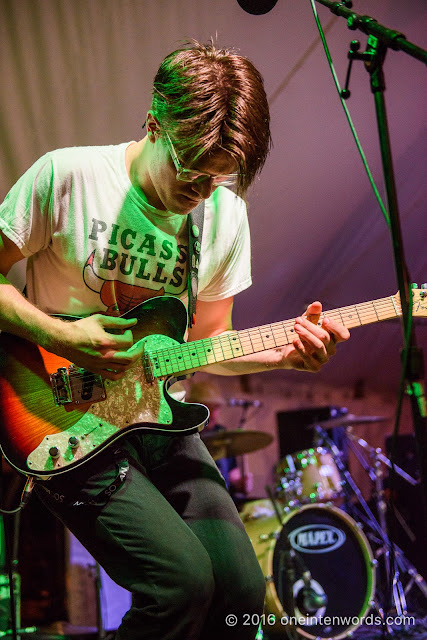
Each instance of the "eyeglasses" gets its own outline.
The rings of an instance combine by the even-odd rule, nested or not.
[[[185,168],[182,166],[178,158],[176,151],[170,138],[167,132],[164,131],[170,154],[177,172],[176,175],[176,179],[181,181],[199,183],[209,180],[212,180],[214,185],[230,186],[235,185],[238,177],[243,174],[236,173],[224,175],[213,175],[198,171]]]

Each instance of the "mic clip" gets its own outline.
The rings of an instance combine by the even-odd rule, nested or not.
[[[327,597],[325,593],[320,593],[316,592],[313,588],[309,587],[304,587],[302,591],[303,591],[303,606],[304,610],[308,613],[314,613],[320,609],[326,606],[328,601]]]

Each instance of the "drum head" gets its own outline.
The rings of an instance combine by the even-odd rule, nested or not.
[[[277,599],[281,604],[285,615],[292,616],[292,597],[288,588],[287,555],[286,533],[288,535],[291,546],[311,574],[312,580],[311,586],[314,592],[308,599],[300,568],[296,566],[296,573],[292,585],[293,601],[295,608],[294,615],[298,617],[308,616],[306,624],[297,624],[298,631],[303,636],[311,638],[341,638],[360,625],[363,617],[369,609],[374,589],[374,572],[372,566],[372,554],[368,541],[353,519],[344,512],[332,506],[320,504],[304,506],[288,514],[283,527],[280,531],[272,556],[272,572]]]

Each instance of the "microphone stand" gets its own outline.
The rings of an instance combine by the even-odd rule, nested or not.
[[[350,10],[352,3],[347,0],[336,2],[329,0],[315,0],[336,15],[347,19],[348,28],[352,30],[358,29],[368,35],[367,50],[361,54],[353,47],[349,51],[350,65],[353,59],[363,60],[370,77],[371,89],[374,96],[384,179],[386,191],[391,234],[402,312],[404,339],[408,349],[408,357],[402,375],[407,383],[407,392],[410,397],[422,489],[424,513],[427,520],[427,449],[426,404],[423,382],[423,357],[422,350],[416,346],[415,336],[411,320],[411,290],[409,276],[404,255],[389,133],[384,95],[385,83],[383,64],[388,48],[400,50],[427,64],[427,52],[409,41],[402,33],[383,26],[372,17],[359,15]],[[348,97],[349,93],[347,88],[344,92],[343,97]]]
[[[283,591],[283,572],[287,573],[285,582],[287,606],[287,613],[291,620],[295,621],[295,603],[294,599],[293,586],[295,582],[295,552],[292,548],[286,531],[285,530],[284,543],[284,550],[280,550],[279,563],[279,583],[278,596],[284,613],[283,606],[285,602]],[[283,522],[282,515],[270,488],[267,484],[266,491],[272,504],[277,518],[283,528]],[[294,625],[292,622],[287,630],[287,634],[290,640],[298,640],[298,634]]]
[[[267,485],[265,488],[268,496],[273,506],[277,518],[284,534],[281,539],[284,548],[279,550],[279,577],[278,596],[282,606],[286,603],[286,613],[291,620],[296,621],[296,613],[294,587],[296,580],[296,575],[297,569],[304,585],[302,589],[303,598],[303,607],[307,606],[307,609],[300,612],[304,616],[311,617],[314,612],[326,606],[327,602],[327,597],[324,592],[319,594],[313,590],[311,573],[300,555],[293,549],[286,529],[286,525],[283,522],[282,514],[273,495],[271,488]],[[290,640],[298,640],[299,635],[294,622],[288,627],[287,634]],[[283,587],[283,573],[286,572],[286,599],[284,598]]]

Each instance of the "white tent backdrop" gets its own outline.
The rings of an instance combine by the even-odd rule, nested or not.
[[[207,41],[211,36],[221,45],[236,47],[257,65],[264,77],[271,106],[274,147],[262,174],[248,194],[253,253],[253,287],[236,298],[234,320],[237,329],[298,316],[313,299],[321,299],[327,309],[390,295],[397,290],[390,235],[371,190],[342,110],[319,39],[309,0],[279,0],[272,12],[258,17],[246,14],[234,0],[7,0],[0,0],[0,158],[0,198],[4,197],[19,175],[47,150],[67,146],[116,143],[138,138],[150,100],[150,86],[160,60],[189,37]],[[247,386],[246,392],[261,393],[270,379],[270,401],[248,427],[275,431],[274,411],[314,404],[344,404],[356,412],[367,412],[367,405],[352,399],[355,388],[386,394],[397,389],[402,332],[398,320],[354,330],[351,341],[340,348],[336,358],[316,376],[288,372],[269,374]],[[385,62],[387,104],[405,251],[412,282],[427,281],[425,206],[425,69],[422,63],[401,52],[390,51]],[[363,63],[356,62],[353,69],[348,104],[373,173],[383,194],[381,166],[373,100]],[[426,48],[427,18],[424,0],[354,0],[354,9],[404,33],[410,41]],[[358,37],[364,48],[367,36],[347,30],[345,20],[318,6],[339,79],[344,84],[349,42]],[[258,496],[278,456],[273,445],[250,458]],[[376,399],[368,409],[391,416],[394,408]],[[417,322],[418,343],[426,346],[426,320]],[[246,388],[230,380],[228,389],[234,396]],[[113,600],[125,609],[128,602],[113,595]],[[303,384],[293,397],[292,384]],[[378,446],[383,446],[382,434],[377,433]],[[228,425],[239,417],[230,413]],[[22,268],[14,276],[22,281]],[[119,622],[109,619],[110,628]]]
[[[160,60],[189,36],[205,41],[212,36],[221,45],[233,46],[253,60],[263,74],[271,106],[274,147],[261,176],[248,196],[253,243],[253,287],[236,298],[234,322],[237,329],[294,317],[313,299],[320,299],[328,309],[391,295],[397,288],[390,236],[365,174],[335,90],[308,0],[279,0],[273,11],[257,17],[244,12],[235,0],[46,0],[0,0],[0,74],[2,93],[0,112],[0,198],[4,196],[20,174],[45,151],[64,146],[113,143],[138,138],[150,97],[150,85]],[[425,159],[425,65],[401,52],[390,51],[385,62],[386,93],[405,252],[412,281],[426,281],[425,202],[423,195]],[[339,385],[353,385],[360,379],[371,388],[388,390],[397,385],[402,337],[398,320],[356,330],[351,340],[316,380]],[[376,180],[383,192],[379,149],[373,100],[363,63],[354,63],[348,104]],[[354,10],[374,17],[387,26],[402,31],[411,42],[426,47],[427,17],[423,0],[404,2],[400,0],[356,0]],[[356,37],[366,44],[366,35],[348,30],[344,19],[333,16],[324,6],[317,5],[340,81],[344,85],[349,41]],[[422,320],[417,329],[420,343],[427,336]]]

